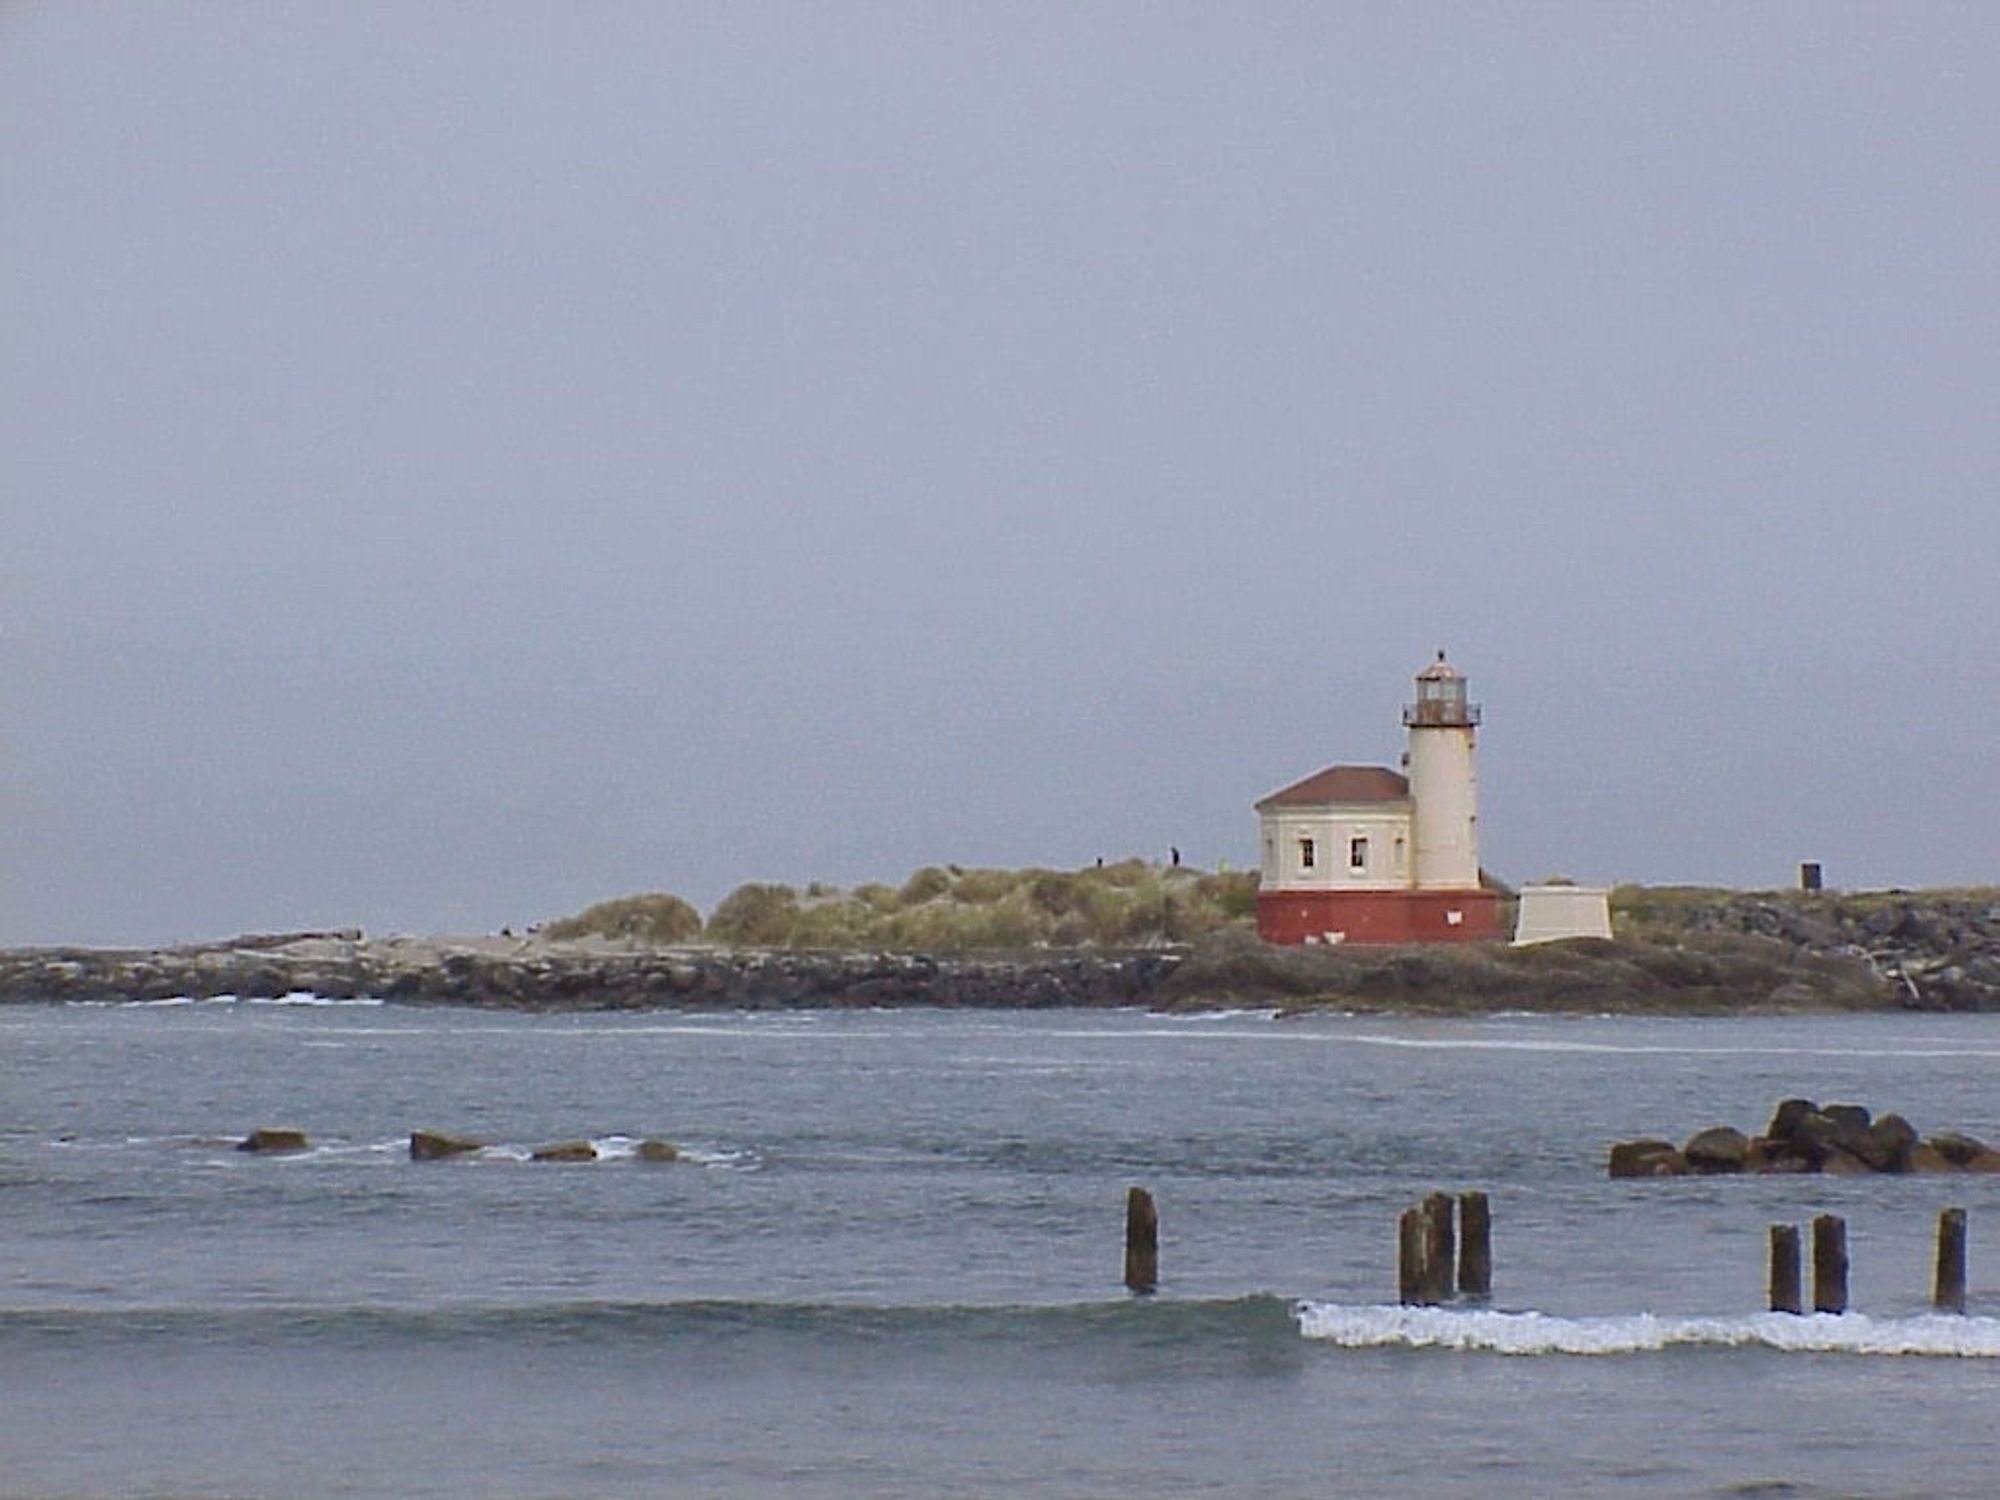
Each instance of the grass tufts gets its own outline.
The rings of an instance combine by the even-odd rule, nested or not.
[[[574,915],[551,922],[543,930],[548,937],[562,941],[596,937],[663,945],[687,942],[699,937],[704,925],[697,909],[681,897],[668,893],[642,893],[597,903]]]

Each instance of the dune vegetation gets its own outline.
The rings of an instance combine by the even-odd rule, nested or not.
[[[1258,880],[1253,872],[1206,872],[1134,859],[1071,871],[924,865],[896,886],[873,882],[850,887],[755,882],[739,886],[722,900],[704,923],[684,899],[660,894],[610,900],[546,925],[544,934],[558,939],[597,936],[648,943],[706,942],[739,947],[842,950],[866,949],[937,952],[1048,947],[1144,947],[1184,943],[1223,928],[1250,923]]]
[[[666,946],[700,938],[704,923],[698,910],[684,898],[666,893],[646,893],[600,902],[574,915],[552,921],[541,930],[552,939],[569,940],[593,936]]]

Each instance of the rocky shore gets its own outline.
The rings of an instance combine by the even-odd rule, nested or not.
[[[915,1006],[1012,1008],[1122,1006],[1188,1011],[1223,1006],[1468,1013],[1495,1011],[1682,1012],[1883,1010],[2000,1011],[2000,893],[1876,893],[1855,896],[1640,891],[1617,916],[1618,937],[1514,948],[1500,944],[1275,948],[1240,930],[1216,933],[1188,947],[1117,950],[1084,947],[1007,953],[940,954],[758,950],[522,937],[446,939],[370,938],[355,930],[265,935],[162,949],[29,948],[0,951],[0,1003],[145,1001],[294,995],[536,1010],[667,1008],[687,1010]]]
[[[262,936],[158,950],[23,949],[0,952],[0,1002],[113,1002],[309,995],[330,999],[372,998],[400,1004],[490,1007],[534,1011],[660,1008],[706,1010],[914,1006],[1030,1008],[1151,1005],[1183,955],[1167,950],[1121,953],[1078,949],[1015,956],[747,951],[695,946],[630,947],[602,941],[557,942],[537,938],[369,939],[351,930]]]

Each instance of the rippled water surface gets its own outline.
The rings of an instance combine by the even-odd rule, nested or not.
[[[1611,1183],[1601,1165],[1610,1139],[1761,1121],[1785,1094],[1852,1100],[2000,1139],[2000,1022],[1983,1018],[1312,1020],[1094,1012],[547,1016],[245,1003],[0,1010],[0,1496],[1056,1496],[1406,1494],[1416,1472],[1432,1495],[1988,1495],[2000,1482],[1986,1421],[2000,1387],[2000,1178],[1767,1178]],[[1431,1187],[1487,1189],[1495,1207],[1496,1300],[1490,1309],[1393,1308],[1395,1213]],[[1793,1319],[1761,1314],[1765,1225],[1824,1211],[1849,1218],[1855,1317]],[[1927,1314],[1931,1224],[1947,1202],[1971,1211],[1973,1317]],[[1127,1185],[1152,1188],[1162,1216],[1161,1294],[1134,1301],[1117,1285]],[[420,1126],[478,1135],[488,1148],[451,1162],[411,1162],[407,1134]],[[233,1142],[261,1124],[300,1126],[314,1144],[297,1156],[245,1155]],[[533,1147],[584,1137],[603,1153],[588,1165],[529,1161]],[[644,1136],[679,1142],[675,1165],[637,1159]]]

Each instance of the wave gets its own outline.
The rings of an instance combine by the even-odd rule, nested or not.
[[[1303,1302],[1295,1308],[1303,1337],[1351,1349],[1391,1347],[1430,1348],[1512,1355],[1623,1355],[1690,1347],[1767,1349],[1790,1353],[2000,1358],[2000,1318],[1926,1314],[1904,1318],[1880,1318],[1859,1314],[1801,1316],[1769,1312],[1733,1318],[1674,1317],[1646,1313],[1570,1319],[1536,1312],[1359,1306]]]
[[[192,1341],[244,1344],[441,1345],[495,1342],[676,1345],[775,1342],[910,1350],[985,1347],[1032,1351],[1161,1354],[1187,1359],[1285,1361],[1313,1344],[1345,1350],[1430,1349],[1521,1357],[1635,1355],[1680,1349],[1757,1349],[1800,1354],[2000,1359],[2000,1318],[1930,1314],[1891,1319],[1863,1315],[1684,1317],[1642,1314],[1571,1318],[1535,1312],[1341,1305],[1256,1294],[1220,1299],[1135,1298],[1052,1304],[901,1304],[720,1299],[331,1305],[94,1305],[0,1307],[0,1349],[19,1342],[131,1344]]]
[[[912,1348],[993,1345],[1072,1352],[1092,1346],[1223,1354],[1298,1348],[1295,1304],[1271,1294],[1254,1294],[1231,1299],[1189,1300],[1145,1298],[1054,1304],[893,1304],[740,1300],[586,1301],[426,1305],[65,1306],[0,1308],[0,1350],[17,1341],[54,1340],[67,1344],[214,1341],[237,1343],[453,1344],[465,1342],[737,1342],[769,1339]]]
[[[409,1135],[372,1140],[331,1139],[311,1141],[304,1149],[245,1153],[238,1149],[244,1136],[240,1133],[196,1136],[128,1136],[117,1139],[88,1140],[65,1134],[47,1142],[51,1150],[105,1152],[137,1149],[156,1154],[163,1149],[198,1153],[211,1164],[243,1171],[270,1171],[302,1166],[365,1162],[398,1164],[409,1160]],[[764,1155],[753,1147],[677,1140],[677,1165],[749,1172],[765,1169]],[[442,1165],[484,1163],[509,1165],[533,1162],[535,1150],[550,1143],[546,1138],[533,1141],[491,1141],[451,1159]],[[560,1164],[570,1166],[638,1161],[642,1137],[620,1133],[584,1137],[597,1153],[593,1161]],[[441,1164],[424,1163],[428,1171]]]

